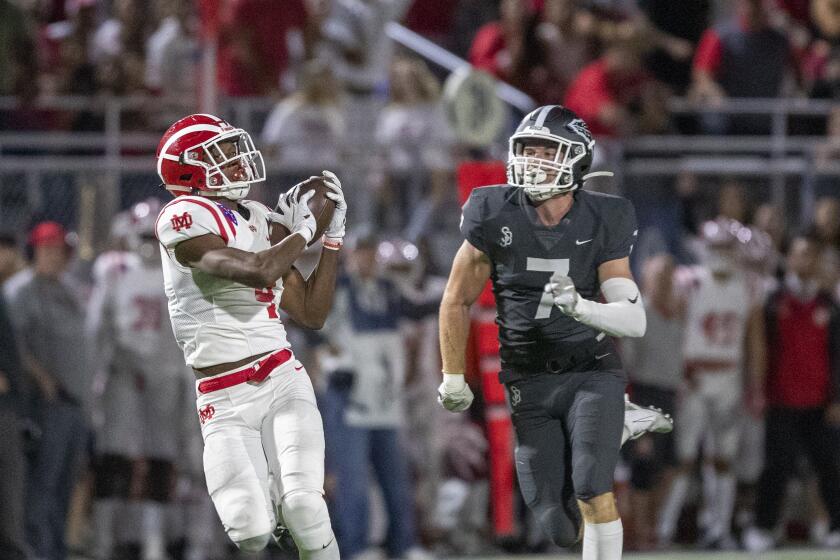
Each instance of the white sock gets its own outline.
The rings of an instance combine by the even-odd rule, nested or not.
[[[689,487],[689,479],[687,475],[682,474],[675,477],[670,490],[663,506],[660,512],[657,529],[657,537],[661,543],[669,543],[673,541],[677,523],[687,495]]]
[[[145,500],[141,505],[143,545],[142,556],[143,560],[160,560],[165,558],[166,548],[166,540],[164,534],[165,522],[165,516],[164,505],[158,502]]]
[[[622,555],[623,541],[623,526],[621,520],[617,520],[606,523],[594,524],[586,523],[584,531],[582,555],[582,560],[620,560]]]
[[[111,558],[115,542],[115,522],[119,517],[119,511],[122,500],[115,498],[104,498],[95,500],[93,507],[93,513],[94,545],[95,553],[98,558]]]
[[[736,493],[736,478],[730,471],[723,473],[718,473],[717,480],[716,513],[717,514],[716,527],[719,537],[729,537]]]

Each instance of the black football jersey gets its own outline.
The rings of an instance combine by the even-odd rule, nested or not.
[[[497,306],[497,320],[500,330],[501,355],[503,366],[530,364],[541,357],[555,355],[571,345],[592,341],[600,332],[569,317],[553,305],[551,295],[544,293],[544,287],[555,270],[571,277],[581,297],[595,300],[599,294],[598,267],[604,262],[625,257],[630,254],[637,235],[635,212],[631,203],[624,198],[581,190],[575,191],[571,209],[557,226],[545,226],[540,222],[535,209],[521,188],[499,185],[474,189],[462,210],[461,232],[468,242],[489,256],[492,263],[491,277]]]

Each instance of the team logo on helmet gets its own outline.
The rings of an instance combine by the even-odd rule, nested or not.
[[[591,149],[594,143],[594,139],[585,122],[579,118],[575,118],[565,125],[571,131],[577,134],[583,138],[590,149]]]

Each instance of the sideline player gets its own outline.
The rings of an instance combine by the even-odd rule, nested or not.
[[[678,519],[689,490],[690,476],[702,445],[713,467],[704,471],[703,481],[704,511],[699,523],[704,531],[699,543],[702,548],[737,549],[730,530],[736,493],[736,478],[732,465],[738,451],[743,412],[744,365],[763,370],[764,345],[761,333],[760,291],[751,286],[746,272],[738,259],[743,236],[749,232],[738,222],[723,217],[701,225],[702,245],[704,252],[702,264],[685,271],[687,313],[683,352],[685,376],[684,388],[676,410],[679,429],[674,433],[680,469],[662,509],[657,531],[660,544],[667,547],[673,539]]]
[[[540,107],[525,117],[510,140],[508,184],[475,189],[463,209],[461,229],[466,239],[455,257],[440,313],[440,334],[444,380],[439,389],[441,405],[454,412],[464,411],[474,398],[464,381],[465,351],[469,322],[468,309],[491,277],[496,298],[502,363],[500,380],[505,384],[517,438],[516,467],[522,495],[548,536],[557,545],[567,547],[578,541],[582,512],[585,523],[583,558],[613,560],[621,557],[623,530],[611,489],[621,443],[646,431],[671,431],[671,420],[657,411],[629,405],[625,421],[624,389],[627,381],[609,335],[639,337],[645,333],[646,320],[641,298],[629,268],[629,255],[636,237],[635,213],[630,203],[622,198],[581,190],[592,161],[594,141],[585,123],[570,110],[556,105]],[[607,304],[594,302],[599,286]]]
[[[144,560],[157,560],[166,557],[166,507],[172,500],[175,470],[183,435],[177,422],[173,428],[172,419],[180,416],[184,400],[184,363],[166,320],[166,298],[162,285],[163,275],[154,225],[161,205],[155,198],[136,204],[120,223],[128,251],[106,253],[98,262],[97,283],[92,294],[88,317],[88,330],[99,352],[97,363],[103,364],[105,381],[101,401],[102,426],[98,429],[94,513],[97,558],[112,558],[115,535],[121,532],[113,525],[130,517],[129,504],[139,506],[137,535],[142,543]]]
[[[276,533],[289,529],[302,559],[331,560],[340,557],[323,496],[324,470],[324,433],[311,382],[301,363],[295,359],[277,313],[277,304],[301,326],[320,329],[332,305],[339,251],[345,231],[346,203],[337,176],[327,171],[300,184],[280,197],[275,213],[256,201],[244,200],[252,183],[265,180],[263,159],[247,132],[213,116],[197,114],[176,121],[164,135],[158,147],[158,170],[165,187],[177,197],[163,208],[156,223],[173,331],[189,365],[195,370],[198,414],[204,441],[204,467],[209,493],[229,537],[244,552],[257,552],[266,546],[277,523]],[[316,233],[316,222],[306,204],[315,191],[300,196],[301,185],[322,180],[337,208],[324,236],[319,264],[307,281],[293,264]],[[282,224],[292,233],[272,245],[271,221]]]

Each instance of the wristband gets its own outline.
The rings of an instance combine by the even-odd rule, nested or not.
[[[332,250],[336,251],[340,250],[343,244],[343,238],[331,238],[324,236],[322,239],[322,244],[324,249]]]
[[[466,385],[465,378],[464,374],[453,374],[443,372],[443,384],[445,388],[449,391],[457,392],[463,390]]]

